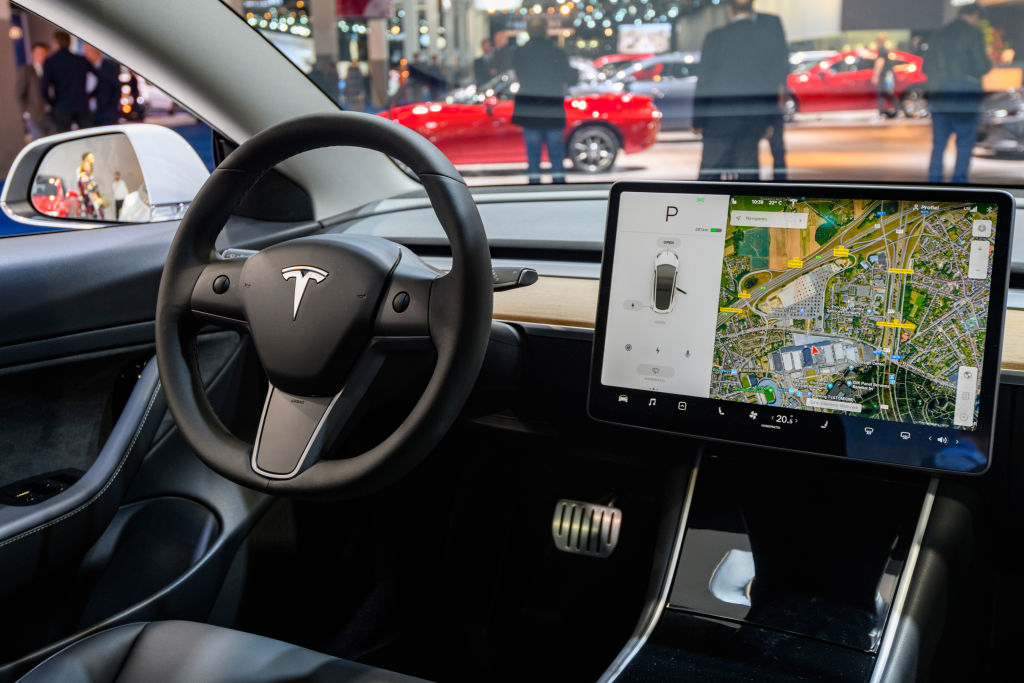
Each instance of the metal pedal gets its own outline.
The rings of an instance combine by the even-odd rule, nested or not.
[[[614,550],[618,542],[622,521],[622,512],[618,508],[578,501],[561,499],[556,503],[552,525],[552,535],[556,548],[561,551],[595,557],[609,557]]]

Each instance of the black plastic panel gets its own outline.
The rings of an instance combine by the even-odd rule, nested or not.
[[[78,621],[77,628],[84,628],[142,601],[170,584],[198,562],[215,542],[220,532],[220,526],[213,512],[205,506],[183,498],[166,497],[147,500],[122,507],[83,562],[80,590],[86,605]]]
[[[643,650],[616,680],[620,682],[634,681],[648,683],[695,681],[706,683],[789,683],[796,681],[829,681],[835,683],[861,683],[869,679],[874,660],[872,655],[784,633],[678,612],[666,612]]]
[[[876,652],[920,514],[924,493],[923,485],[890,481],[816,467],[795,469],[724,457],[711,457],[702,463],[669,602],[672,607],[766,627],[774,630],[804,636],[868,652]]]

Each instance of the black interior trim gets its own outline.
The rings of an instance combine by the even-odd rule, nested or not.
[[[271,170],[262,177],[241,201],[234,212],[237,216],[268,221],[280,221],[287,222],[310,221],[315,218],[313,202],[308,192],[300,185],[279,171]],[[212,133],[214,162],[218,165],[239,146],[215,129]]]
[[[0,367],[5,369],[14,366],[21,368],[28,364],[39,364],[56,359],[109,350],[119,353],[134,347],[140,349],[153,343],[154,322],[148,321],[110,327],[31,341],[0,347]]]

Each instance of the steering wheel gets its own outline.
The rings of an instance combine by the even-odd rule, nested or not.
[[[377,116],[347,112],[298,118],[269,128],[242,144],[217,167],[192,202],[173,239],[160,282],[156,316],[156,354],[167,403],[183,436],[203,461],[218,473],[246,487],[287,495],[359,495],[382,487],[409,471],[439,442],[457,417],[476,381],[489,341],[493,300],[491,264],[485,231],[470,192],[451,162],[425,138],[402,126]],[[314,235],[278,243],[241,260],[218,257],[214,241],[230,215],[262,175],[282,161],[302,152],[332,146],[354,146],[380,151],[402,162],[417,175],[450,242],[453,264],[447,275],[430,267],[409,250],[381,237],[335,234]],[[195,335],[200,326],[210,323],[247,329],[270,384],[254,444],[235,437],[217,418],[205,392],[196,357]],[[352,458],[325,459],[390,354],[433,347],[437,360],[427,386],[404,421],[378,445]]]

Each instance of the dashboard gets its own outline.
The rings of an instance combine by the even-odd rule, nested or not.
[[[768,195],[764,186],[675,183],[619,183],[612,188],[607,219],[589,397],[590,415],[603,421],[788,450],[960,472],[982,472],[988,467],[1009,267],[1014,198],[1004,192],[957,189],[787,185]]]

